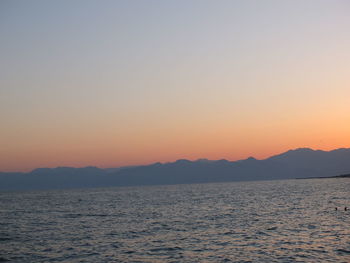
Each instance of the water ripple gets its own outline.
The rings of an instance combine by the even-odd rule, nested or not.
[[[350,251],[350,211],[343,211],[344,206],[350,206],[350,197],[349,193],[350,179],[326,179],[324,180],[301,180],[165,186],[94,189],[83,190],[0,193],[0,262],[169,262],[348,262]]]

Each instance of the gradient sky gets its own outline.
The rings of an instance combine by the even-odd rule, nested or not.
[[[0,5],[0,171],[27,171],[37,167],[78,166],[94,165],[104,167],[172,161],[181,158],[195,159],[200,158],[237,160],[249,157],[264,158],[292,148],[307,147],[326,150],[350,146],[350,1],[299,0],[285,1],[224,1],[185,0],[139,1],[134,0],[116,1],[35,1],[1,0]]]

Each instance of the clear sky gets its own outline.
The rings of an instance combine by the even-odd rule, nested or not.
[[[104,167],[172,161],[181,158],[195,159],[200,158],[237,160],[249,157],[264,158],[292,148],[307,147],[326,150],[350,146],[350,1],[299,0],[283,1],[249,1],[162,0],[88,1],[84,0],[36,1],[1,0],[0,6],[0,171],[27,171],[37,167],[78,166],[94,165]]]

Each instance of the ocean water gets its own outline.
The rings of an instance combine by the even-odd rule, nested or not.
[[[350,262],[350,211],[344,211],[344,206],[350,207],[350,179],[315,179],[313,180],[293,180],[164,186],[111,188],[75,190],[0,193],[0,261],[19,262]]]

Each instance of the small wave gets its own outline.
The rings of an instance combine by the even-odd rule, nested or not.
[[[315,229],[317,227],[315,225],[311,224],[310,224],[306,227],[309,229]]]
[[[63,218],[76,218],[84,216],[83,215],[79,213],[77,214],[67,214],[63,215]]]
[[[151,252],[155,252],[166,251],[173,251],[182,250],[182,248],[178,247],[159,247],[161,248],[156,248],[150,249]]]
[[[266,230],[272,231],[270,230],[275,230],[279,227],[274,226],[274,227],[267,228]]]
[[[262,231],[259,231],[256,233],[258,235],[269,236],[271,235],[267,233]]]
[[[0,237],[0,241],[11,241],[12,239],[13,238],[5,237]]]
[[[106,217],[110,215],[106,214],[88,214],[85,216],[94,217]]]
[[[350,254],[350,250],[342,249],[337,249],[337,251],[343,253]]]
[[[230,244],[230,242],[218,242],[220,243],[216,243],[216,245],[221,246],[226,246]]]

